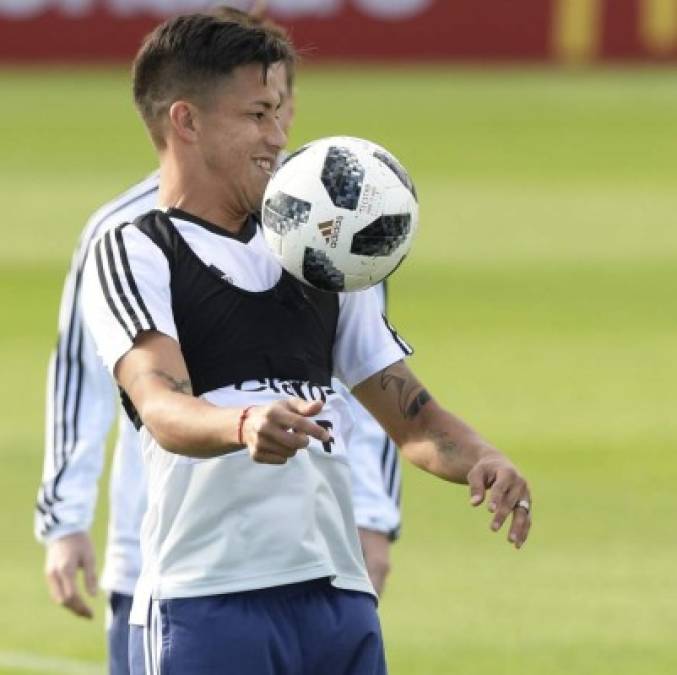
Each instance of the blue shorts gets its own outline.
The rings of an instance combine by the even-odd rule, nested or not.
[[[323,579],[261,590],[194,598],[154,601],[148,627],[130,626],[130,668],[133,675],[387,675],[381,632],[374,599],[369,594],[333,588],[328,580]]]
[[[129,626],[129,618],[132,602],[131,596],[113,592],[109,598],[109,617],[107,629],[108,655],[108,669],[109,675],[129,675],[129,650],[128,646]]]

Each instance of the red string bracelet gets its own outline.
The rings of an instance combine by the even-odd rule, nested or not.
[[[253,405],[245,408],[242,412],[239,418],[238,429],[238,441],[239,445],[245,445],[243,438],[243,426],[246,419],[250,411],[254,407]]]

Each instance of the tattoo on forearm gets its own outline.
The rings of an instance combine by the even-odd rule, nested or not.
[[[170,385],[172,391],[179,393],[183,393],[188,395],[192,395],[192,387],[189,379],[179,379],[161,370],[153,369],[153,370],[141,372],[135,375],[128,387],[130,391],[139,379],[146,377],[158,377],[162,379]]]
[[[435,445],[440,454],[446,455],[450,455],[456,452],[458,448],[457,444],[451,440],[446,432],[440,431],[429,431],[428,436]]]
[[[411,419],[415,417],[419,413],[421,409],[431,398],[430,394],[424,389],[421,389],[416,395],[409,405],[406,411],[405,416],[406,418]]]
[[[428,392],[413,378],[409,376],[408,371],[400,364],[395,364],[387,368],[381,373],[381,386],[384,391],[392,385],[398,393],[398,403],[400,411],[404,418],[409,420],[415,418],[419,413],[423,406],[432,398]]]

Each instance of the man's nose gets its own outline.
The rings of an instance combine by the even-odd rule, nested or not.
[[[266,141],[272,146],[279,150],[281,150],[286,147],[288,139],[287,140],[287,135],[282,128],[278,119],[274,118],[268,130]]]

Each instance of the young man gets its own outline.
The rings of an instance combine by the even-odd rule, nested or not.
[[[88,532],[94,513],[98,479],[102,470],[105,441],[116,412],[118,397],[110,375],[97,355],[90,335],[83,325],[81,313],[81,277],[85,258],[91,242],[122,222],[129,222],[157,206],[159,176],[156,172],[104,206],[92,215],[80,238],[62,296],[57,345],[50,366],[47,407],[48,417],[43,478],[38,494],[35,523],[36,536],[47,545],[45,572],[52,597],[78,616],[92,617],[91,610],[78,592],[75,573],[82,567],[88,592],[95,593],[97,584],[94,550]],[[128,675],[128,624],[133,592],[141,567],[139,532],[146,505],[146,491],[139,436],[126,415],[120,417],[110,487],[110,513],[104,571],[100,584],[108,593],[109,606],[107,622],[109,672],[113,675]],[[353,397],[345,397],[356,419],[349,449],[355,517],[371,582],[380,595],[387,577],[390,540],[397,536],[400,522],[399,504],[400,476],[398,456],[393,443]],[[287,91],[279,121],[286,134],[293,120],[294,63],[285,64]],[[219,16],[256,25],[262,20],[231,9],[215,9]],[[378,289],[381,302],[385,306],[385,287]]]
[[[445,479],[471,485],[471,503],[480,504],[491,486],[492,529],[497,530],[512,512],[509,540],[519,547],[526,539],[530,524],[528,486],[510,462],[465,424],[438,406],[401,360],[411,350],[381,318],[375,292],[333,295],[306,288],[282,271],[265,246],[255,217],[270,173],[287,140],[276,116],[284,95],[282,64],[294,55],[291,45],[263,28],[253,28],[203,15],[188,15],[164,23],[148,37],[134,64],[134,97],[158,151],[160,163],[160,203],[164,208],[105,234],[90,251],[82,286],[85,315],[101,356],[120,384],[126,409],[140,427],[149,480],[148,506],[142,530],[143,570],[135,591],[130,650],[132,673],[267,673],[384,674],[385,663],[372,586],[365,571],[352,511],[345,441],[351,424],[344,400],[331,388],[331,375],[337,373],[415,464]]]

